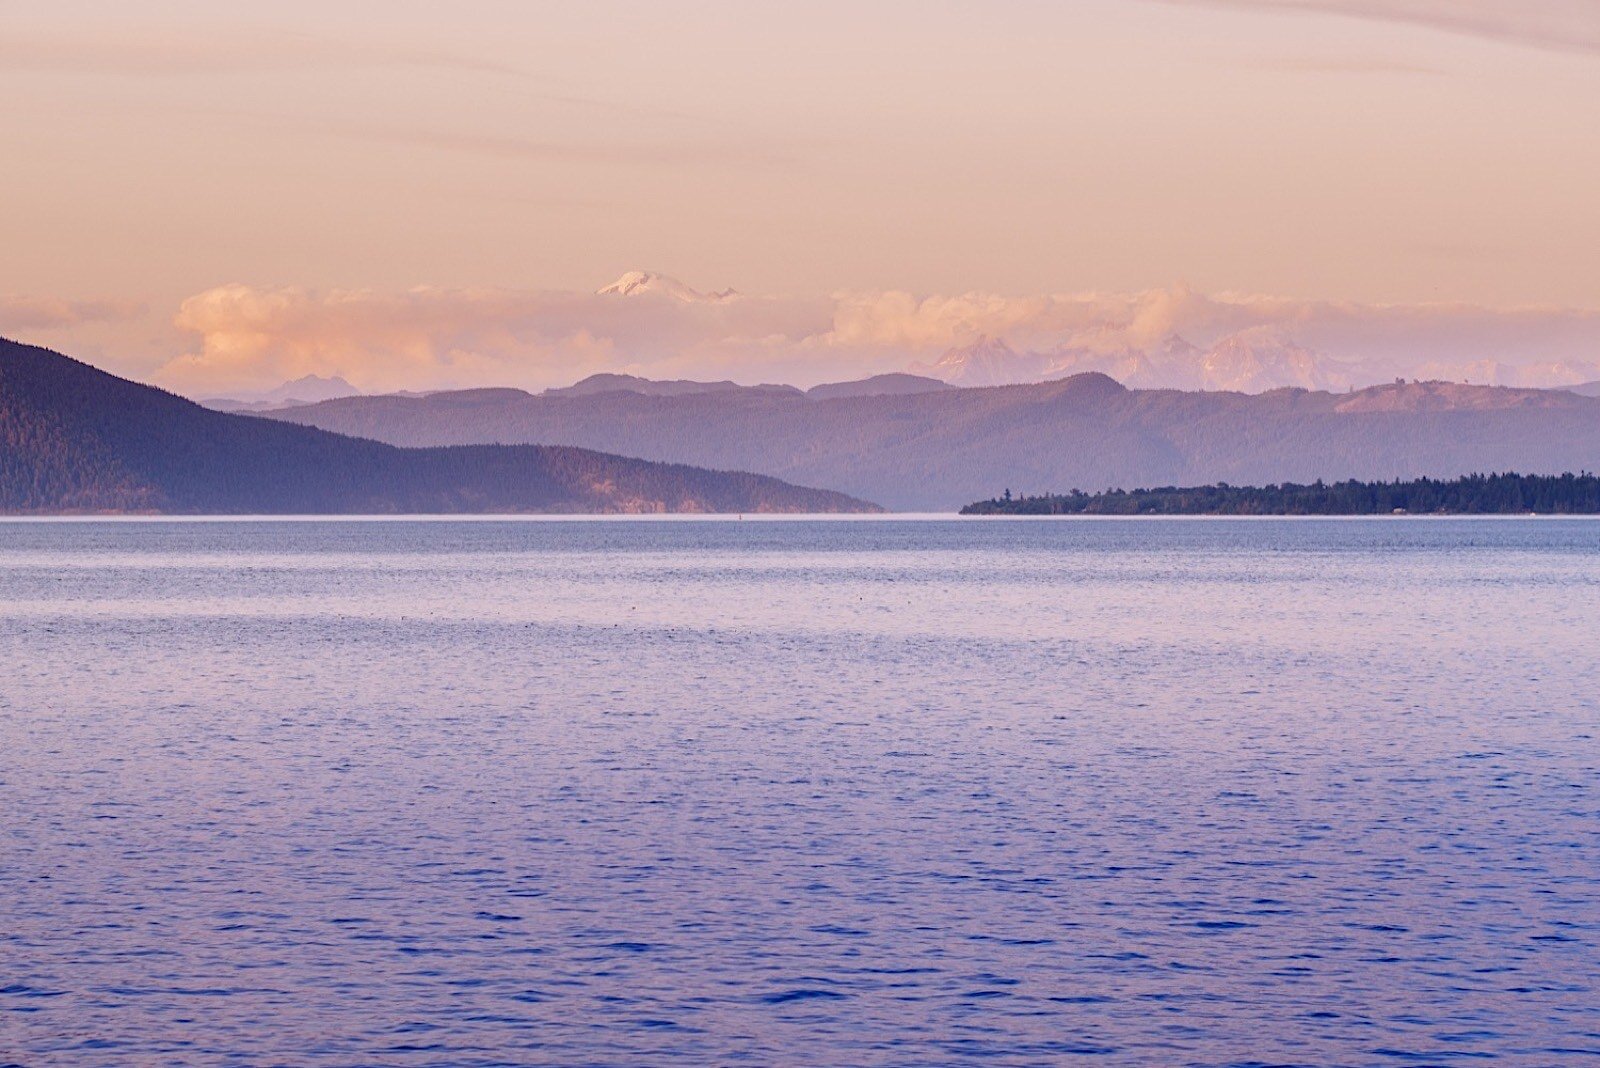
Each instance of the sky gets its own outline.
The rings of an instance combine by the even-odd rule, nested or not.
[[[1027,345],[1136,344],[1163,328],[1208,345],[1225,323],[1275,323],[1336,356],[1466,375],[1489,366],[1527,367],[1528,380],[1600,377],[1600,3],[1584,0],[1080,0],[537,3],[284,0],[271,5],[0,0],[0,334],[61,348],[111,370],[196,395],[240,393],[309,373],[342,374],[364,389],[563,384],[596,370],[802,383],[903,368],[985,335]],[[634,268],[663,271],[702,291],[739,290],[736,303],[598,299],[593,291]]]

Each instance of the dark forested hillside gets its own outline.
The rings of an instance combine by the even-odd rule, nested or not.
[[[1600,479],[1593,475],[1527,476],[1508,473],[1468,476],[1452,480],[1417,479],[1408,481],[1287,484],[1250,487],[1219,485],[1030,496],[1004,496],[963,507],[963,515],[1366,515],[1402,513],[1425,514],[1600,514]]]
[[[1549,474],[1600,467],[1600,401],[1566,392],[1422,383],[1395,384],[1344,394],[1285,389],[1263,394],[1130,390],[1097,373],[1034,385],[953,389],[903,394],[817,396],[743,390],[666,397],[616,390],[590,396],[536,395],[510,390],[341,399],[274,413],[272,417],[409,446],[528,441],[572,445],[674,462],[756,471],[801,483],[834,487],[898,509],[953,510],[1002,486],[1034,493],[1081,487],[1273,483],[1288,480],[1453,477],[1474,471],[1511,470]]]
[[[407,449],[260,418],[212,411],[163,391],[117,378],[57,353],[0,339],[0,513],[110,512],[218,513],[715,512],[831,512],[872,510],[872,506],[834,492],[797,487],[770,477],[637,460],[571,447],[497,446]]]

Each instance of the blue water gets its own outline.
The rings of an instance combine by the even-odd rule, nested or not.
[[[266,522],[0,522],[0,1065],[945,1064],[1263,1065],[1590,1064],[1600,1055],[1600,521],[1368,521]]]

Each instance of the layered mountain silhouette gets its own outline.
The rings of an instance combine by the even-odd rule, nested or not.
[[[408,446],[503,442],[564,444],[696,465],[756,471],[805,484],[828,486],[902,510],[951,510],[1008,488],[1026,493],[1172,485],[1457,476],[1487,470],[1550,474],[1600,468],[1600,400],[1562,391],[1425,383],[1391,384],[1348,393],[1284,389],[1258,394],[1127,389],[1106,374],[1088,373],[1038,384],[896,392],[849,383],[843,391],[737,388],[666,395],[620,387],[579,395],[495,389],[403,397],[353,397],[271,413],[272,417]]]
[[[305,404],[357,395],[362,392],[339,376],[329,377],[309,374],[264,392],[234,397],[205,398],[201,401],[205,406],[223,411],[256,411]]]
[[[52,351],[0,339],[0,513],[135,512],[235,514],[621,512],[847,512],[875,510],[873,506],[838,493],[797,487],[770,477],[643,461],[571,447],[487,445],[408,449],[257,417],[217,412],[157,389],[124,380]]]
[[[937,379],[906,373],[886,373],[855,381],[821,384],[805,391],[807,396],[813,399],[833,399],[849,397],[904,395],[944,391],[957,387]]]
[[[799,390],[789,385],[771,385],[743,386],[728,380],[709,382],[689,380],[652,380],[627,374],[599,373],[584,379],[569,387],[557,387],[544,392],[551,396],[584,396],[621,391],[654,396],[672,396],[745,390],[772,391],[783,393],[800,394]]]
[[[575,397],[621,392],[650,396],[680,396],[698,394],[745,392],[810,397],[815,399],[921,393],[956,388],[940,380],[904,373],[881,374],[860,380],[822,384],[803,391],[794,386],[779,384],[741,385],[731,381],[652,380],[628,374],[600,373],[589,376],[571,386],[546,389],[541,395],[547,397]],[[501,390],[505,394],[522,392]]]

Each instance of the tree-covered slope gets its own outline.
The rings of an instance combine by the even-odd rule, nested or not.
[[[406,449],[266,419],[213,411],[163,391],[124,380],[48,350],[0,339],[0,513],[133,512],[244,514],[539,512],[832,512],[873,510],[873,506],[833,492],[800,488],[770,477],[637,460],[577,448],[528,445]]]

